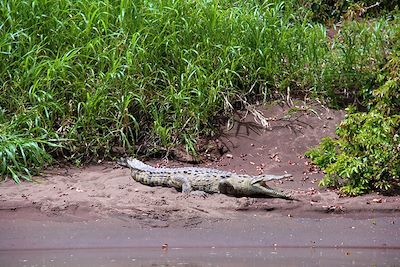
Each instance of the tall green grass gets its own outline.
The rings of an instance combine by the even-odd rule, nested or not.
[[[216,118],[228,115],[232,105],[241,99],[266,101],[279,93],[320,97],[339,103],[345,98],[354,99],[367,97],[380,65],[386,62],[386,52],[395,36],[397,20],[378,19],[365,22],[347,22],[332,41],[327,37],[325,26],[311,21],[307,7],[299,9],[295,1],[255,1],[199,0],[193,1],[171,0],[146,1],[32,0],[0,1],[0,105],[2,112],[1,128],[10,129],[0,142],[2,161],[1,175],[16,177],[13,173],[28,173],[30,167],[44,164],[27,164],[23,159],[4,152],[11,139],[18,146],[32,141],[41,152],[35,154],[21,146],[19,150],[40,162],[47,162],[49,154],[61,156],[76,162],[106,157],[116,153],[137,153],[137,145],[141,144],[141,153],[167,149],[183,143],[188,150],[194,152],[194,145],[199,136],[217,134]],[[28,170],[12,172],[6,167],[15,164]]]

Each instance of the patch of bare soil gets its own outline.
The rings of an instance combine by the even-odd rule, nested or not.
[[[201,223],[210,223],[227,220],[247,214],[267,214],[283,215],[287,217],[322,218],[333,216],[346,216],[358,218],[367,218],[379,216],[398,216],[400,209],[400,196],[385,196],[373,194],[352,198],[339,196],[337,192],[319,188],[318,183],[323,174],[304,158],[304,151],[317,144],[322,137],[334,134],[335,127],[343,117],[343,112],[328,109],[318,105],[304,106],[300,104],[295,108],[276,105],[267,108],[257,107],[257,111],[238,114],[234,122],[215,143],[226,147],[228,151],[219,160],[202,164],[203,167],[209,167],[253,175],[264,174],[279,174],[290,173],[294,177],[270,183],[270,186],[282,189],[301,201],[290,201],[279,199],[238,199],[217,194],[210,195],[206,198],[184,195],[174,189],[144,186],[130,179],[130,171],[111,162],[106,162],[81,168],[61,168],[48,170],[40,177],[35,178],[36,183],[24,183],[18,186],[9,180],[0,186],[0,217],[4,219],[27,218],[31,220],[43,220],[43,216],[55,221],[75,221],[109,217],[118,218],[122,220],[133,220],[143,227],[193,227]],[[163,160],[153,160],[148,164],[164,166],[182,166],[181,163]]]

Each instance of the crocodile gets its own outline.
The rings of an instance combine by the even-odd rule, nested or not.
[[[134,180],[145,185],[156,186],[172,187],[184,193],[188,194],[192,192],[219,193],[235,197],[271,198],[280,198],[290,200],[294,200],[293,198],[278,190],[270,187],[265,183],[268,181],[281,179],[291,177],[291,174],[279,175],[266,175],[252,176],[244,174],[238,174],[226,171],[208,168],[194,167],[168,168],[157,168],[146,164],[139,160],[130,158],[120,159],[118,163],[131,169],[131,175]]]

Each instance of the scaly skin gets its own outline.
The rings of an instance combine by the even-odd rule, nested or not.
[[[173,187],[185,193],[189,193],[192,191],[201,191],[209,193],[221,193],[229,196],[240,197],[274,198],[293,199],[281,192],[266,185],[267,181],[285,178],[292,176],[288,174],[279,176],[271,175],[263,175],[257,176],[241,175],[225,171],[207,168],[190,167],[178,168],[156,168],[146,164],[136,159],[130,159],[128,158],[118,163],[130,168],[132,177],[136,181],[149,186],[156,186]]]

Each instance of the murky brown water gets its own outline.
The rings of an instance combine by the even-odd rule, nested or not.
[[[37,267],[52,266],[56,267],[67,266],[73,267],[84,266],[108,267],[121,266],[150,266],[154,267],[163,266],[185,266],[192,267],[197,266],[228,266],[232,267],[241,266],[263,267],[268,266],[400,266],[400,249],[364,249],[294,248],[179,248],[171,248],[166,251],[159,249],[129,249],[124,249],[87,249],[65,250],[31,250],[9,251],[0,251],[0,266],[15,267]]]

